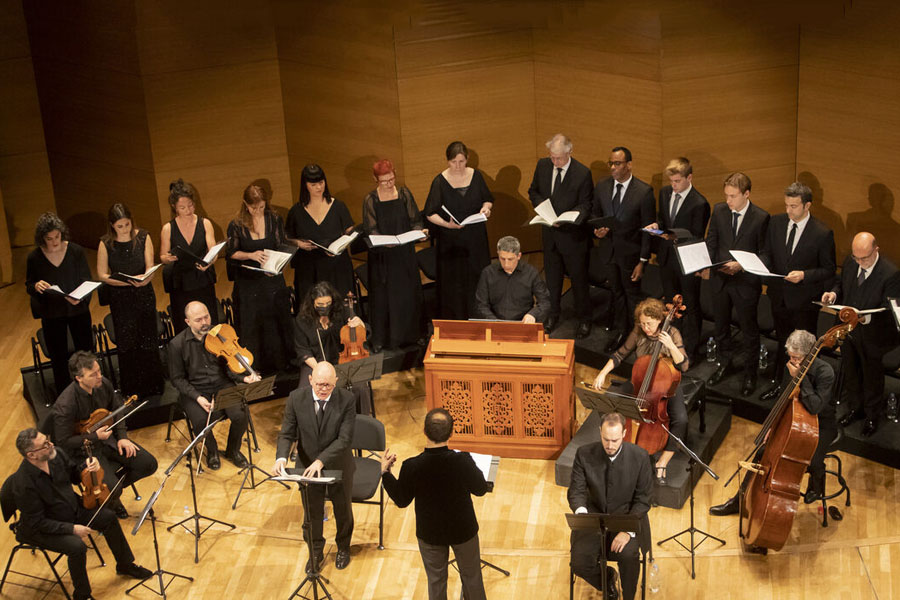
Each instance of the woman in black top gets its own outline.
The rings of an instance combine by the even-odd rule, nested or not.
[[[254,354],[254,370],[271,375],[288,367],[293,358],[292,324],[290,314],[290,294],[281,273],[274,275],[245,267],[261,267],[267,261],[267,250],[279,250],[285,243],[284,225],[281,217],[269,208],[268,194],[262,186],[251,184],[244,191],[239,216],[230,223],[227,230],[228,242],[226,253],[229,260],[229,276],[234,279],[233,299],[235,312],[235,327],[244,346]]]
[[[424,213],[427,219],[437,227],[433,228],[436,248],[438,315],[442,318],[463,320],[476,315],[475,304],[475,294],[480,274],[490,262],[490,252],[485,222],[470,224],[462,227],[458,224],[471,215],[478,213],[490,216],[493,199],[480,172],[467,166],[468,150],[462,142],[455,141],[448,146],[446,152],[449,167],[434,178],[425,206]]]
[[[101,239],[97,254],[97,271],[99,280],[109,286],[109,301],[119,366],[121,390],[127,395],[137,394],[142,397],[162,393],[163,380],[159,352],[157,325],[156,297],[150,278],[141,282],[130,280],[126,282],[110,277],[116,273],[131,275],[141,275],[154,265],[154,247],[147,231],[135,228],[130,211],[126,205],[117,202],[108,210],[108,232]]]
[[[41,320],[41,326],[51,362],[57,395],[71,382],[66,362],[69,356],[67,334],[71,334],[75,350],[93,350],[90,307],[91,294],[79,301],[47,290],[54,284],[65,293],[70,293],[82,283],[92,278],[82,247],[68,240],[68,230],[65,224],[55,213],[46,212],[39,217],[35,231],[35,243],[37,247],[28,256],[26,266],[26,289],[31,297],[31,309],[33,317]]]
[[[353,230],[354,222],[345,204],[330,196],[324,172],[318,164],[309,164],[304,167],[301,173],[299,201],[291,207],[287,219],[285,230],[289,242],[300,248],[292,260],[294,271],[294,285],[297,302],[301,302],[312,285],[319,281],[331,281],[342,297],[353,288],[353,268],[348,249],[335,257],[311,242],[327,247],[337,239]]]
[[[196,214],[194,205],[195,189],[191,184],[179,179],[170,184],[169,202],[174,218],[162,228],[160,244],[160,258],[164,266],[165,286],[170,295],[171,310],[170,314],[176,335],[186,327],[184,310],[188,303],[195,300],[203,302],[208,308],[213,326],[217,324],[219,314],[215,290],[216,276],[214,262],[206,266],[201,265],[189,254],[202,258],[215,243],[213,226],[209,220]],[[181,252],[186,249],[190,254]]]
[[[425,332],[422,309],[422,289],[414,243],[399,246],[371,248],[368,252],[368,288],[369,316],[373,332],[372,345],[376,353],[383,347],[395,348],[417,343]],[[367,235],[395,235],[415,229],[423,230],[423,220],[411,192],[404,186],[397,188],[396,177],[392,161],[385,159],[374,163],[373,173],[378,187],[366,196],[363,207],[363,225]]]

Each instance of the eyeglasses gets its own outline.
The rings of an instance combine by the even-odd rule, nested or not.
[[[392,178],[384,180],[380,179],[378,181],[379,185],[390,185],[394,183],[395,181],[395,177],[390,177]]]
[[[313,384],[316,388],[327,389],[335,387],[335,383],[323,382],[318,382]]]
[[[607,164],[610,167],[616,167],[624,165],[628,161],[608,161]]]
[[[874,248],[867,256],[863,257],[858,257],[854,255],[851,254],[852,259],[856,262],[859,263],[865,261],[869,259],[877,252],[877,248]]]
[[[27,452],[37,452],[45,450],[50,448],[54,445],[49,440],[44,443],[44,444],[37,448],[33,448]]]

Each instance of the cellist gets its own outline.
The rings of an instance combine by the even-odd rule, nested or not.
[[[647,298],[639,303],[635,309],[635,325],[622,346],[617,349],[597,376],[594,382],[594,388],[599,389],[605,385],[608,374],[628,357],[634,351],[637,357],[652,354],[657,343],[662,345],[660,357],[670,359],[675,367],[683,373],[689,368],[689,361],[685,352],[681,335],[677,328],[671,325],[667,331],[660,331],[667,314],[666,306],[659,299]],[[668,404],[668,411],[670,420],[669,429],[672,434],[683,440],[687,429],[688,419],[680,384],[675,395]],[[665,485],[667,466],[675,451],[675,443],[670,439],[663,451],[659,453],[655,463],[655,475],[658,485]],[[626,385],[626,393],[634,393],[630,380]]]

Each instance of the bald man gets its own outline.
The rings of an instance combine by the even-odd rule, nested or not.
[[[297,442],[297,459],[294,467],[303,470],[304,476],[319,476],[323,470],[342,470],[342,482],[326,486],[314,485],[308,489],[309,503],[305,508],[303,528],[305,541],[312,540],[312,545],[318,557],[317,564],[322,565],[325,541],[323,534],[324,504],[326,495],[332,502],[336,521],[336,569],[345,569],[350,561],[350,545],[353,528],[353,520],[351,499],[354,467],[351,451],[355,420],[355,401],[352,393],[345,389],[335,387],[337,378],[333,366],[325,361],[318,363],[309,376],[310,387],[302,386],[292,392],[286,402],[282,425],[277,441],[276,460],[272,471],[275,475],[283,473],[293,442]],[[307,564],[307,573],[312,570],[311,559]]]
[[[897,267],[886,258],[880,256],[876,239],[871,233],[862,232],[853,237],[850,256],[843,263],[841,276],[836,282],[832,290],[824,293],[821,300],[827,304],[837,303],[863,309],[886,307],[885,311],[861,317],[860,322],[841,347],[843,366],[843,391],[850,411],[839,421],[842,427],[864,418],[862,434],[870,437],[876,430],[884,402],[884,370],[881,357],[898,344],[897,329],[887,297],[900,297],[900,278]]]

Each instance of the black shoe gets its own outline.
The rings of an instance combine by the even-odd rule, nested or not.
[[[555,329],[558,324],[559,320],[559,315],[554,315],[556,316],[551,316],[546,319],[543,324],[544,329],[545,333],[550,334],[554,328]]]
[[[206,459],[207,465],[210,470],[217,470],[220,468],[221,464],[220,458],[217,450],[207,449],[207,455]]]
[[[820,500],[823,498],[823,494],[817,491],[811,489],[807,489],[803,497],[805,504],[811,504]]]
[[[749,375],[745,375],[743,381],[741,390],[741,394],[745,397],[749,397],[755,391],[757,383],[756,377]]]
[[[842,427],[847,427],[856,421],[863,419],[865,417],[865,413],[861,410],[856,410],[850,412],[840,419],[839,424]]]
[[[739,499],[737,494],[722,504],[710,507],[709,512],[710,515],[719,516],[724,516],[738,514],[739,510]]]
[[[877,428],[877,420],[873,419],[866,419],[861,432],[864,437],[868,437],[872,435],[876,432]]]
[[[583,322],[578,325],[575,338],[580,339],[584,339],[590,334],[591,330],[591,322]]]
[[[727,372],[728,366],[727,364],[719,364],[717,368],[710,378],[707,381],[707,385],[712,386],[718,384],[725,376]]]
[[[125,519],[129,517],[127,510],[121,502],[122,501],[117,500],[111,507],[113,511],[117,518],[121,519]]]
[[[224,456],[228,460],[240,469],[243,469],[249,466],[249,463],[246,457],[239,451],[232,452],[226,452]]]
[[[760,396],[760,400],[764,402],[768,402],[779,398],[783,391],[781,384],[776,384],[767,390]]]
[[[153,573],[148,569],[132,562],[132,563],[125,565],[117,565],[116,570],[117,574],[124,575],[132,578],[141,580],[149,578]]]
[[[379,354],[383,352],[384,347],[380,344],[374,344],[372,348],[372,352],[375,354]]]
[[[760,546],[743,544],[743,550],[748,553],[754,554],[758,554],[763,556],[767,556],[768,549]]]
[[[612,338],[605,348],[605,353],[610,354],[614,353],[622,344],[624,342],[625,336],[623,332],[619,330],[614,330]]]
[[[666,467],[655,467],[656,473],[656,481],[659,486],[665,486],[667,482],[666,478],[667,472]]]
[[[324,555],[320,553],[317,557],[317,565],[320,573],[324,562]],[[309,559],[306,564],[305,571],[309,574],[313,572],[312,564],[312,560]]]
[[[618,574],[616,570],[610,566],[607,566],[607,590],[604,595],[606,600],[618,600],[619,595],[617,582]]]
[[[343,570],[349,565],[351,558],[349,550],[344,550],[338,549],[335,560],[335,567],[339,570]]]

